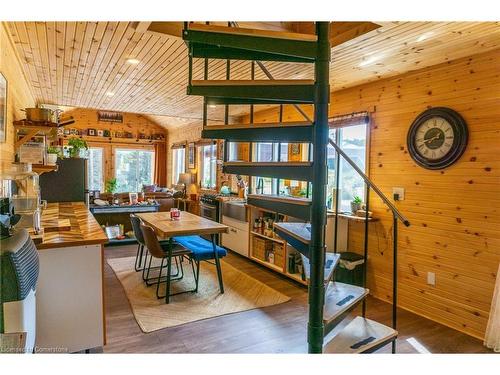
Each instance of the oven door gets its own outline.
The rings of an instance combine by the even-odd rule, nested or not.
[[[218,221],[217,214],[217,207],[212,205],[201,202],[200,205],[200,216],[217,222]]]
[[[218,211],[217,206],[212,205],[202,202],[200,202],[200,216],[213,221],[218,222],[219,222]],[[201,237],[209,241],[211,241],[211,235],[201,235]],[[216,234],[216,242],[219,246],[220,244],[220,236]]]

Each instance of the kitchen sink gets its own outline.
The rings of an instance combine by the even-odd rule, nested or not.
[[[246,222],[246,202],[241,200],[232,200],[223,202],[223,215],[237,220]]]

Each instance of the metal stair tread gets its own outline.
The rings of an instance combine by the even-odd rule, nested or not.
[[[243,124],[221,125],[214,125],[206,126],[203,130],[226,130],[249,129],[256,129],[279,128],[289,128],[305,126],[312,126],[314,122],[296,121],[297,122],[268,123],[249,123]]]
[[[235,174],[247,176],[254,176],[276,178],[303,181],[312,181],[312,162],[257,162],[237,161],[223,162],[223,172],[227,174]]]
[[[211,25],[199,24],[194,23],[189,25],[189,30],[217,33],[225,33],[235,35],[242,35],[258,37],[263,37],[277,39],[284,39],[300,41],[317,42],[317,36],[313,34],[296,33],[271,30],[266,30],[254,29],[235,27]]]
[[[324,346],[323,353],[342,353],[346,354],[369,353],[394,340],[399,333],[394,329],[369,319],[358,316],[354,319],[328,342]]]
[[[369,294],[369,290],[365,288],[340,282],[330,282],[327,287],[325,293],[325,298],[323,320],[325,327],[330,324],[334,323],[338,319],[347,312],[351,310]]]
[[[316,84],[314,80],[305,80],[301,79],[289,80],[272,80],[266,79],[268,80],[192,80],[190,85],[194,87],[201,86],[247,86],[251,87],[258,86],[308,86]]]
[[[311,204],[311,199],[309,198],[303,198],[278,195],[256,194],[250,194],[246,197],[249,199],[256,199],[270,201],[277,201],[285,203],[300,205],[305,205],[310,206]]]
[[[329,283],[332,277],[336,267],[338,265],[340,258],[340,254],[336,253],[331,253],[327,252],[325,256],[324,279],[324,283],[327,284]],[[310,265],[308,257],[303,254],[301,254],[304,272],[307,281],[310,279]]]
[[[311,225],[310,223],[290,222],[281,222],[279,223],[274,223],[274,228],[279,230],[277,232],[283,232],[293,237],[303,243],[309,246],[311,235],[310,229]]]
[[[254,167],[263,166],[267,166],[280,167],[284,166],[289,167],[308,167],[312,166],[312,162],[284,162],[286,161],[280,162],[257,162],[237,161],[227,161],[229,162],[224,162],[224,166],[256,166]]]

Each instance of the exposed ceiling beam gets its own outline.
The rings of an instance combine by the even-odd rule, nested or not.
[[[136,32],[141,33],[143,33],[147,31],[152,22],[133,22],[132,25]]]

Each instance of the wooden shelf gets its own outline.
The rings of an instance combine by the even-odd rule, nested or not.
[[[113,143],[139,144],[150,144],[165,143],[166,141],[165,139],[161,140],[146,139],[128,138],[104,137],[99,136],[69,135],[65,135],[63,136],[59,136],[60,139],[68,139],[73,137],[77,137],[89,142]]]
[[[287,276],[296,281],[304,285],[308,285],[308,282],[306,280],[302,280],[301,274],[297,273],[289,273],[287,270],[286,275]]]
[[[24,120],[20,120],[18,121],[14,121],[13,124],[16,128],[44,128],[49,129],[51,130],[55,128],[56,129],[59,127],[64,126],[57,123],[51,122],[32,121]]]
[[[33,164],[32,167],[32,171],[37,173],[40,175],[44,173],[53,171],[57,171],[58,167],[57,165],[47,165],[37,164]]]
[[[252,255],[250,255],[250,259],[254,260],[254,261],[271,269],[275,271],[277,271],[283,274],[284,274],[283,269],[283,268],[276,265],[260,259],[255,257]]]
[[[262,238],[266,239],[282,244],[286,243],[285,242],[284,240],[277,238],[270,237],[260,233],[253,231],[251,231],[251,234],[255,235]]]

